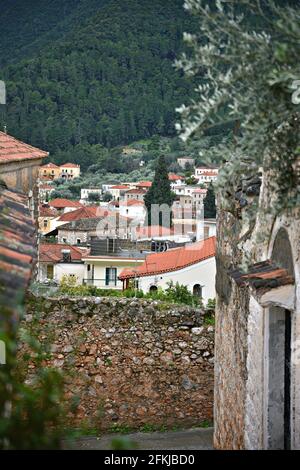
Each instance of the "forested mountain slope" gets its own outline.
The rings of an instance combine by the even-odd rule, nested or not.
[[[154,135],[174,135],[175,108],[193,96],[193,84],[173,68],[174,59],[183,50],[182,31],[190,31],[196,27],[191,16],[185,13],[182,0],[65,0],[61,2],[57,0],[1,0],[4,5],[0,14],[0,63],[7,63],[2,69],[0,79],[5,79],[7,83],[8,102],[5,119],[8,131],[20,138],[50,151],[54,160],[81,158],[77,147],[100,145],[111,147]]]

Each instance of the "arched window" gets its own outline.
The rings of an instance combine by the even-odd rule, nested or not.
[[[203,298],[202,297],[202,286],[199,284],[195,284],[193,287],[193,295],[199,297]]]
[[[157,286],[153,285],[152,286],[151,285],[149,290],[151,293],[156,292],[157,292],[158,288],[157,290]]]

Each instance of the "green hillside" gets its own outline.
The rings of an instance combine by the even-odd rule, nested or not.
[[[184,0],[69,0],[65,1],[24,0],[6,0],[0,15],[0,64],[3,64],[0,79],[5,79],[7,83],[8,101],[5,120],[9,133],[50,151],[54,161],[71,160],[80,163],[89,150],[89,164],[97,163],[100,146],[112,147],[155,135],[171,136],[175,134],[174,125],[176,118],[175,108],[193,96],[193,84],[173,68],[174,59],[183,49],[182,33],[196,28],[192,17],[186,14],[182,6]]]

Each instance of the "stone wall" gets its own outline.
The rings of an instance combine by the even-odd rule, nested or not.
[[[294,116],[289,124],[280,127],[275,134],[271,150],[265,152],[263,172],[251,176],[251,167],[243,174],[233,174],[218,203],[217,234],[216,316],[215,353],[214,444],[217,449],[258,449],[267,448],[268,420],[271,416],[267,406],[269,393],[272,394],[272,388],[268,389],[269,385],[269,363],[270,354],[267,355],[269,328],[270,309],[262,306],[255,299],[253,290],[248,287],[239,287],[228,274],[233,267],[245,268],[254,263],[271,259],[280,266],[295,272],[295,305],[291,308],[293,339],[297,342],[300,329],[299,313],[300,309],[300,274],[299,270],[300,250],[300,207],[288,207],[274,210],[284,195],[285,201],[292,201],[292,197],[299,188],[299,177],[296,185],[296,173],[300,160],[290,163],[291,152],[281,148],[281,144],[286,142],[285,131],[290,137],[299,136],[300,126],[299,116]],[[295,363],[291,368],[292,448],[300,448],[300,367]],[[277,238],[279,230],[284,230],[290,243],[292,252],[291,263],[287,263],[289,255],[282,238]],[[283,178],[278,179],[278,170],[281,161]],[[273,246],[278,243],[276,251]]]
[[[233,267],[233,260],[238,264],[241,260],[241,251],[238,245],[238,241],[241,233],[241,225],[239,219],[227,212],[221,210],[218,215],[218,230],[221,235],[217,239],[217,253],[216,258],[217,266],[216,287],[217,297],[215,347],[215,382],[214,415],[215,421],[214,446],[219,449],[244,449],[244,431],[247,364],[247,320],[249,312],[249,293],[238,288],[228,275],[228,270]]]
[[[25,321],[25,327],[34,330],[39,329],[39,340],[49,343],[51,354],[47,364],[63,370],[66,374],[66,396],[69,403],[78,400],[78,409],[70,419],[72,425],[78,425],[87,422],[94,427],[108,430],[113,424],[126,425],[137,428],[144,425],[188,426],[212,419],[213,395],[213,368],[214,328],[208,325],[201,311],[187,306],[172,306],[159,302],[141,299],[111,298],[65,298],[29,299]],[[34,374],[34,363],[29,371]]]

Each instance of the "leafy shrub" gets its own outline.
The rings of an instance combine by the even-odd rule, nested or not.
[[[215,311],[216,302],[215,299],[208,299],[206,306],[206,310],[210,310]]]
[[[85,296],[92,295],[90,292],[89,286],[85,285],[78,285],[78,277],[74,276],[72,276],[64,275],[61,280],[59,286],[59,293],[63,294],[72,295],[78,295]]]
[[[95,286],[82,285],[78,285],[78,280],[76,277],[72,277],[65,275],[61,280],[59,288],[59,294],[63,294],[73,296],[87,296],[110,297],[143,298],[157,300],[164,302],[182,304],[193,306],[202,306],[202,300],[194,296],[189,290],[187,286],[181,285],[177,282],[175,285],[171,280],[168,284],[168,288],[164,291],[161,287],[156,291],[145,293],[141,290],[131,288],[123,291],[114,289],[102,289]]]

